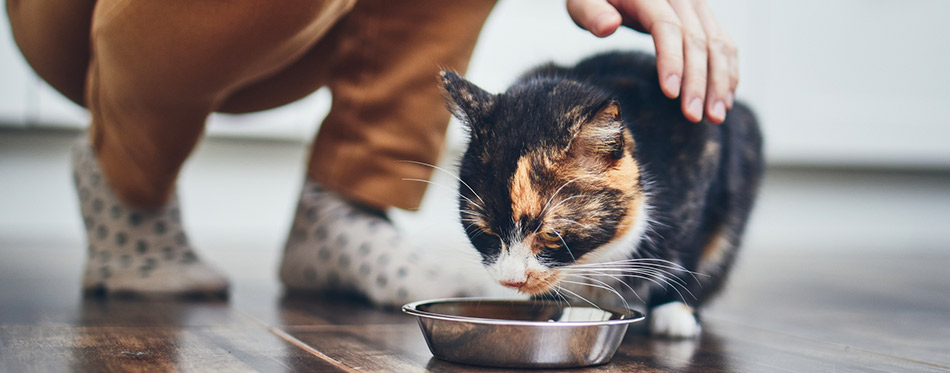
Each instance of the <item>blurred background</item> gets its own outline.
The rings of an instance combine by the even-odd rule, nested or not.
[[[793,1],[709,0],[720,21],[739,46],[741,72],[737,96],[755,109],[766,136],[769,171],[746,241],[746,249],[779,255],[785,252],[821,254],[828,251],[920,253],[945,250],[950,242],[950,122],[950,25],[945,20],[950,11],[950,2],[937,0],[883,0]],[[186,165],[179,186],[187,225],[196,244],[228,273],[272,279],[304,173],[305,151],[332,99],[325,88],[298,102],[272,111],[237,116],[215,115],[210,121],[208,138]],[[85,253],[83,231],[68,173],[68,147],[87,125],[87,114],[47,86],[29,68],[14,45],[5,15],[0,26],[0,244],[29,248],[76,247],[69,254],[80,260]],[[601,40],[574,26],[560,0],[501,0],[484,28],[467,77],[489,91],[502,91],[524,70],[548,60],[569,64],[597,51],[616,49],[653,50],[651,38],[627,29]],[[436,248],[454,247],[463,252],[468,248],[457,222],[453,192],[432,186],[419,213],[395,213],[398,223]],[[443,163],[450,168],[464,147],[465,137],[456,123],[452,123]],[[434,181],[454,189],[454,178],[439,174]],[[248,255],[268,258],[264,261],[237,260]]]

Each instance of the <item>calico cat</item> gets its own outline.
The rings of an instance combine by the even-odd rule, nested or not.
[[[635,52],[614,52],[591,57],[570,68],[549,64],[528,72],[503,94],[490,94],[452,72],[441,72],[441,82],[450,111],[466,125],[471,139],[460,163],[459,210],[466,234],[493,278],[503,285],[534,296],[563,297],[569,295],[588,299],[597,292],[621,298],[625,304],[642,298],[649,311],[652,334],[686,338],[700,333],[697,310],[720,289],[735,257],[763,172],[762,139],[754,116],[743,104],[735,104],[723,124],[691,123],[681,115],[679,101],[666,98],[659,87],[654,56]]]

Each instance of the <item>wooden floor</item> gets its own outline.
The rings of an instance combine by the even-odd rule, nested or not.
[[[79,294],[75,272],[76,250],[33,247],[6,242],[0,248],[0,372],[115,371],[360,371],[365,372],[488,371],[480,368],[457,365],[432,358],[413,318],[396,312],[374,309],[353,300],[284,296],[275,281],[236,277],[234,293],[228,302],[168,302],[84,299]],[[656,340],[631,331],[612,362],[589,371],[739,371],[760,372],[783,371],[811,372],[870,371],[950,371],[950,253],[822,257],[802,254],[760,254],[751,250],[736,269],[728,291],[705,313],[705,329],[701,339],[685,341]],[[57,261],[57,252],[74,252]]]
[[[369,372],[488,371],[433,359],[413,318],[340,299],[285,297],[276,279],[276,266],[302,178],[306,144],[206,140],[185,171],[180,191],[191,236],[206,258],[230,275],[234,289],[228,302],[147,302],[83,299],[78,288],[84,257],[83,233],[66,162],[74,134],[0,131],[0,373],[82,371],[354,371]],[[833,372],[950,371],[950,177],[949,173],[867,172],[771,168],[745,241],[744,251],[724,294],[704,312],[704,336],[696,341],[659,341],[631,332],[611,363],[590,371]],[[396,215],[412,235],[433,234],[428,240],[437,248],[467,242],[459,228],[452,192],[432,187],[417,221]],[[436,173],[437,182],[453,186],[452,177]]]

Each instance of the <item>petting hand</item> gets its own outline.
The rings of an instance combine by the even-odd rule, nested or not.
[[[727,110],[733,107],[734,94],[738,81],[738,62],[736,46],[718,23],[705,0],[567,0],[567,10],[577,25],[600,37],[605,37],[615,32],[621,24],[653,36],[657,57],[657,66],[661,88],[668,97],[673,98],[682,95],[681,106],[686,118],[698,123],[703,117],[704,110],[708,120],[714,123],[723,123]]]

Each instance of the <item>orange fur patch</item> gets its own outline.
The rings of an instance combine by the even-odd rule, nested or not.
[[[640,194],[640,166],[632,156],[634,145],[634,140],[628,132],[624,130],[623,135],[628,152],[612,166],[597,174],[591,174],[591,162],[603,162],[603,159],[594,161],[587,154],[575,155],[569,164],[571,177],[583,176],[604,179],[609,185],[618,187],[623,190],[627,191],[627,197],[632,201],[624,217],[618,224],[614,238],[622,237],[632,228],[638,217],[639,207],[644,197]]]
[[[549,291],[553,289],[553,285],[559,283],[562,275],[561,271],[557,270],[540,271],[534,270],[530,270],[526,273],[527,277],[525,285],[520,288],[519,292],[525,293],[531,295],[538,295]]]
[[[628,196],[635,193],[640,194],[640,184],[639,186],[640,172],[639,164],[636,161],[630,154],[627,154],[619,160],[615,168],[607,171],[607,177],[611,185],[618,185],[623,186],[625,190],[629,190]],[[643,200],[643,195],[634,195],[632,199],[632,203],[624,217],[619,223],[614,237],[615,239],[624,236],[632,226],[638,217],[639,207]],[[624,130],[625,142],[631,154],[633,147],[633,138]]]
[[[518,221],[522,216],[538,216],[545,202],[531,182],[530,176],[531,170],[531,160],[530,156],[525,156],[518,160],[515,172],[512,177],[510,195],[512,203],[512,217],[514,221]]]
[[[722,257],[731,244],[728,237],[725,233],[723,228],[720,228],[709,238],[702,252],[700,259],[700,263],[704,266],[719,263],[722,259]]]

